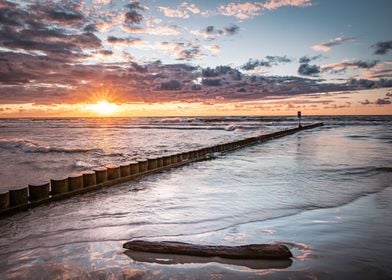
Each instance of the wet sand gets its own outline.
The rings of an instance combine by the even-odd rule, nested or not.
[[[85,242],[60,246],[53,250],[49,247],[45,249],[45,244],[36,249],[16,252],[9,256],[6,263],[2,260],[0,279],[115,279],[124,277],[126,279],[236,279],[302,279],[306,278],[319,279],[346,279],[350,277],[357,279],[390,279],[392,274],[392,262],[390,258],[392,251],[392,220],[388,218],[392,215],[392,188],[389,187],[378,193],[370,194],[340,207],[313,210],[286,217],[261,222],[249,223],[225,230],[184,238],[180,241],[200,240],[207,244],[211,240],[233,241],[243,243],[262,238],[267,242],[280,242],[290,247],[294,255],[293,261],[270,261],[266,260],[252,261],[234,261],[217,258],[207,258],[150,254],[129,252],[121,248],[123,241]],[[17,261],[20,265],[14,266]],[[32,265],[32,259],[36,259]]]

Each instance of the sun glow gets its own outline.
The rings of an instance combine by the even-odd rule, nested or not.
[[[89,105],[89,109],[101,115],[110,115],[117,112],[118,110],[118,105],[109,102],[104,100],[90,106]]]

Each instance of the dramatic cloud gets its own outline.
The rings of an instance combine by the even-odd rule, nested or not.
[[[96,49],[101,48],[101,41],[93,32],[79,31],[82,27],[86,26],[86,18],[76,9],[81,8],[76,4],[71,3],[60,6],[49,1],[42,6],[38,3],[22,6],[14,4],[11,9],[9,4],[3,1],[3,6],[0,10],[0,47],[22,51],[34,51],[40,54],[47,54],[51,59],[66,60],[78,60],[88,56],[87,49]],[[79,30],[75,27],[81,26]]]
[[[392,51],[392,41],[384,41],[380,42],[377,42],[375,45],[371,46],[375,49],[374,54],[380,55],[384,55],[388,53],[391,49]]]
[[[201,68],[186,64],[163,64],[159,61],[142,65],[131,62],[120,64],[93,65],[77,64],[71,65],[62,61],[49,60],[44,56],[7,52],[0,52],[0,102],[52,104],[68,102],[73,103],[80,102],[88,99],[91,93],[99,91],[101,87],[109,87],[115,94],[117,102],[164,102],[176,100],[182,102],[220,102],[258,100],[272,97],[276,95],[289,97],[306,94],[322,92],[374,88],[391,85],[392,80],[373,81],[363,80],[351,80],[345,83],[334,84],[319,80],[306,79],[297,77],[257,76],[248,76],[229,66],[219,66],[215,68]]]
[[[220,45],[221,41],[207,42],[189,34],[195,25],[182,25],[183,21],[168,17],[188,18],[192,15],[203,14],[195,4],[185,2],[176,7],[161,7],[158,11],[162,11],[167,17],[158,17],[156,8],[146,7],[136,0],[127,4],[109,0],[77,1],[23,1],[15,2],[0,0],[0,104],[21,104],[26,103],[54,105],[68,103],[97,102],[97,93],[110,90],[112,101],[121,103],[134,102],[195,102],[211,104],[241,101],[257,101],[265,99],[292,97],[328,92],[392,87],[390,61],[351,60],[323,66],[311,65],[322,56],[305,56],[294,60],[300,62],[299,74],[305,76],[321,76],[323,72],[342,71],[346,69],[359,69],[363,72],[354,77],[362,79],[340,80],[338,84],[324,79],[293,76],[268,76],[261,73],[276,65],[293,62],[294,58],[286,56],[267,56],[250,60],[238,68],[226,65],[208,68],[209,60],[202,61],[204,67],[198,66],[196,61],[211,55],[216,55],[222,50],[234,51],[222,54],[229,55],[237,65],[241,49],[226,49],[225,41]],[[266,11],[286,6],[308,6],[312,1],[276,0],[277,1],[233,2],[221,7],[226,14],[238,18],[248,18]],[[207,39],[233,35],[247,30],[235,25],[212,25],[209,17],[206,27],[194,34]],[[330,48],[352,38],[342,38],[325,44]],[[389,100],[387,95],[382,101],[374,102],[385,106]],[[214,63],[226,57],[214,57]],[[386,53],[389,49],[383,45]]]
[[[316,65],[311,65],[307,63],[303,63],[299,65],[298,72],[300,75],[307,76],[317,76],[320,72],[320,67]]]
[[[252,70],[258,67],[270,67],[283,63],[288,63],[292,61],[291,59],[286,56],[266,56],[265,59],[257,60],[249,59],[249,61],[243,65],[242,64],[241,69],[246,70]]]
[[[271,0],[264,2],[250,2],[240,3],[238,2],[234,3],[230,3],[226,5],[222,5],[218,7],[218,11],[223,15],[228,16],[232,16],[242,20],[258,16],[261,14],[263,10],[272,10],[287,6],[299,7],[303,7],[310,6],[312,1],[310,0]]]
[[[326,43],[318,44],[317,44],[313,46],[312,47],[313,50],[318,51],[326,52],[330,51],[332,47],[339,45],[345,42],[349,42],[354,41],[355,38],[348,38],[338,37]]]

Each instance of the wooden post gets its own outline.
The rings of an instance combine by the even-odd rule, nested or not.
[[[299,111],[297,112],[298,120],[298,127],[301,128],[302,127],[301,120],[301,111]]]

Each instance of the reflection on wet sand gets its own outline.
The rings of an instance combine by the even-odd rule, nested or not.
[[[239,266],[247,267],[251,269],[284,269],[290,267],[292,263],[292,260],[267,260],[237,259],[229,259],[217,257],[203,257],[182,255],[170,254],[162,254],[142,252],[137,252],[130,250],[128,250],[123,253],[136,262],[153,263],[169,265],[182,264],[195,264],[218,263]]]
[[[37,264],[31,267],[23,267],[23,270],[17,270],[10,272],[5,279],[76,279],[80,280],[101,279],[151,279],[152,277],[152,272],[141,269],[134,268],[112,267],[108,267],[91,271],[87,270],[83,266],[75,264],[60,264],[56,263],[50,264]]]

